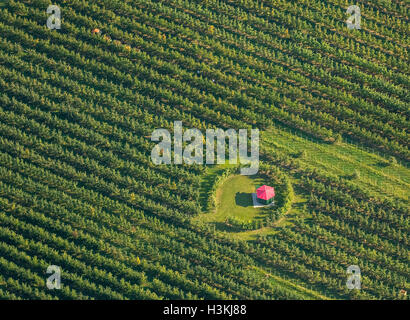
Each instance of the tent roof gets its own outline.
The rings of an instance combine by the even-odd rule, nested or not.
[[[268,200],[275,196],[275,193],[274,188],[266,185],[263,185],[257,189],[257,198],[264,200]]]

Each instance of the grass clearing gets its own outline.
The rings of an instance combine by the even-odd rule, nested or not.
[[[209,212],[206,211],[192,219],[203,222],[213,224],[217,230],[221,231],[234,238],[244,240],[249,240],[253,238],[258,234],[267,234],[272,232],[273,228],[263,228],[256,230],[242,231],[236,232],[226,226],[225,222],[228,217],[234,216],[245,221],[256,219],[260,219],[263,217],[262,208],[253,208],[253,203],[251,194],[255,192],[257,187],[264,184],[264,180],[257,176],[232,175],[225,180],[217,190],[216,195],[217,201],[217,205],[216,209]],[[205,208],[206,203],[209,196],[209,190],[216,178],[229,164],[215,166],[209,167],[206,174],[203,178],[201,184],[200,199],[202,207]]]
[[[266,213],[263,212],[263,208],[253,208],[252,194],[258,187],[266,183],[262,177],[257,176],[232,175],[223,182],[216,191],[217,205],[216,209],[209,212],[207,210],[192,219],[205,223],[209,223],[214,225],[216,229],[224,233],[230,237],[240,240],[250,240],[255,239],[257,235],[268,235],[277,232],[277,228],[265,227],[255,230],[242,230],[234,231],[225,224],[226,219],[233,216],[245,222],[251,220],[262,219]],[[200,194],[201,204],[206,204],[207,198],[211,195],[209,190],[216,178],[222,171],[230,165],[225,165],[213,166],[208,169],[202,180]],[[277,221],[278,228],[287,225],[285,222],[287,218],[283,217]],[[298,214],[293,212],[289,214],[294,217]]]
[[[206,213],[204,215],[203,221],[224,222],[227,217],[234,215],[244,221],[251,219],[258,218],[261,210],[257,208],[253,208],[251,193],[255,192],[256,188],[262,184],[263,184],[263,179],[241,175],[234,175],[226,179],[218,189],[216,194],[217,200],[217,209],[212,212]],[[211,173],[212,174],[210,178],[204,178],[204,181],[211,179],[213,175],[217,174],[220,170],[216,170]]]

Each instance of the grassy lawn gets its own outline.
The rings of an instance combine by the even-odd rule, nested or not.
[[[256,208],[253,208],[253,203],[251,194],[254,193],[257,187],[263,184],[263,179],[260,178],[240,175],[235,175],[226,179],[217,191],[216,195],[217,197],[217,209],[205,215],[203,220],[207,221],[224,222],[228,216],[234,216],[245,221],[260,217],[260,209]]]
[[[261,219],[263,215],[261,208],[253,208],[253,203],[251,194],[255,192],[257,188],[265,183],[263,179],[257,176],[253,176],[233,175],[225,180],[218,189],[216,194],[217,200],[217,208],[211,212],[204,212],[193,219],[196,220],[214,224],[217,230],[226,233],[229,237],[244,240],[250,240],[256,237],[256,235],[265,235],[271,233],[275,229],[269,228],[263,228],[256,230],[242,231],[236,232],[226,226],[225,222],[228,217],[234,216],[245,221],[256,219]],[[210,167],[207,173],[203,178],[201,185],[200,199],[201,203],[205,204],[209,193],[207,189],[211,186],[216,177],[227,165]]]
[[[264,184],[263,179],[259,178],[240,175],[229,177],[217,191],[218,206],[215,214],[218,221],[223,221],[230,216],[234,216],[245,222],[257,218],[261,218],[261,210],[253,207],[252,193],[255,193],[256,188]]]

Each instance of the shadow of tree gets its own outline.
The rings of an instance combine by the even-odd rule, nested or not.
[[[245,207],[253,206],[252,194],[251,193],[241,192],[237,192],[235,196],[235,201],[236,205],[240,206]]]

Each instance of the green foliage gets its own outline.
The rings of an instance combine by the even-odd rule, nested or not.
[[[395,157],[394,156],[390,156],[388,160],[391,165],[396,165],[397,163],[397,161]]]
[[[351,179],[359,179],[360,177],[360,172],[357,170],[355,170],[351,177],[353,178]]]
[[[221,173],[215,178],[211,187],[208,191],[208,196],[207,211],[210,211],[215,210],[217,204],[216,193],[216,192],[219,187],[229,176],[234,174],[238,172],[239,168],[239,167],[234,166],[236,167],[230,167],[223,169]]]
[[[200,166],[154,166],[150,160],[150,134],[157,128],[171,128],[174,120],[182,120],[185,126],[196,128],[258,128],[262,130],[276,126],[332,147],[341,147],[341,138],[386,155],[392,171],[408,163],[409,88],[407,7],[398,2],[364,1],[366,16],[364,29],[353,33],[345,27],[345,3],[337,0],[287,1],[165,1],[55,1],[63,10],[62,30],[46,29],[48,1],[10,1],[0,3],[0,299],[297,299],[310,298],[377,299],[408,299],[399,292],[408,291],[409,208],[403,197],[372,192],[373,185],[368,188],[359,185],[360,170],[351,178],[333,175],[320,165],[327,160],[319,158],[316,171],[301,166],[308,157],[303,151],[296,155],[280,148],[273,150],[261,148],[262,174],[279,186],[277,206],[266,209],[266,219],[245,221],[230,217],[226,222],[243,230],[253,230],[274,224],[282,217],[291,216],[296,192],[309,199],[303,212],[308,218],[295,219],[293,225],[254,241],[240,241],[224,236],[211,225],[194,223],[192,217],[200,213],[199,190],[204,168]],[[62,265],[64,278],[62,289],[51,291],[44,286],[45,271],[50,264]],[[353,293],[345,287],[346,267],[352,264],[360,265],[364,278],[362,290]],[[233,171],[226,170],[211,188],[211,195]],[[95,37],[91,31],[97,27],[104,31],[102,37]],[[274,274],[281,282],[268,281],[265,274]],[[215,199],[210,196],[208,206],[215,207]],[[300,184],[292,186],[291,177]]]

